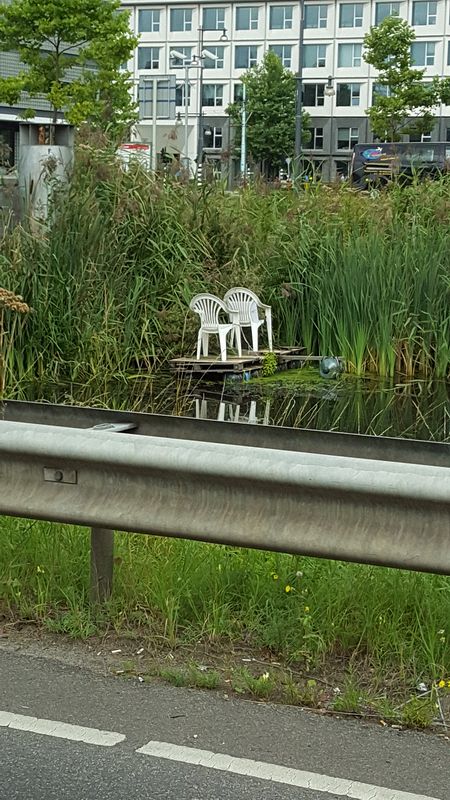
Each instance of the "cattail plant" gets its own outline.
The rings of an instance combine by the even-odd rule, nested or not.
[[[30,312],[31,308],[23,300],[22,296],[15,293],[4,288],[0,287],[0,398],[4,396],[6,384],[6,376],[11,353],[13,352],[15,334],[19,319]]]

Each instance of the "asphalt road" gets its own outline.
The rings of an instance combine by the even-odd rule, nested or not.
[[[338,800],[344,796],[358,800],[450,800],[450,741],[432,735],[399,731],[370,724],[326,718],[300,709],[228,699],[221,693],[210,693],[111,677],[49,659],[31,655],[2,643],[0,649],[0,798],[7,800],[142,800],[320,800]]]

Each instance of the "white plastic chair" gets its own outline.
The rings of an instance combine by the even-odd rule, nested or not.
[[[204,356],[207,357],[209,348],[209,337],[212,333],[218,335],[220,346],[220,355],[222,362],[227,360],[226,338],[229,332],[236,332],[238,355],[242,355],[240,338],[237,325],[234,321],[227,323],[223,323],[219,321],[219,315],[221,311],[228,315],[228,309],[222,300],[214,295],[206,293],[202,293],[195,296],[190,303],[190,309],[199,315],[200,319],[200,327],[198,335],[197,348],[197,360],[200,360],[202,350]]]
[[[230,321],[236,325],[234,333],[239,340],[241,336],[241,329],[247,327],[251,327],[252,341],[252,348],[254,352],[258,352],[258,335],[259,327],[266,322],[268,339],[269,350],[272,351],[272,321],[271,308],[269,305],[263,304],[255,293],[243,287],[234,287],[225,294],[224,301],[228,310]],[[259,310],[264,311],[264,318],[260,318],[259,314]],[[241,345],[238,340],[238,347]]]

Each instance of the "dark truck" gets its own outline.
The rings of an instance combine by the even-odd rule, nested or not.
[[[450,143],[393,143],[361,144],[354,146],[350,174],[352,186],[362,189],[368,189],[385,184],[394,177],[401,179],[407,182],[417,175],[432,179],[450,171]]]

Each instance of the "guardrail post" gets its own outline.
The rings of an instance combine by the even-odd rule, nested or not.
[[[102,603],[110,597],[112,592],[113,572],[114,531],[103,528],[91,528],[91,564],[90,587],[90,599],[93,604]]]

